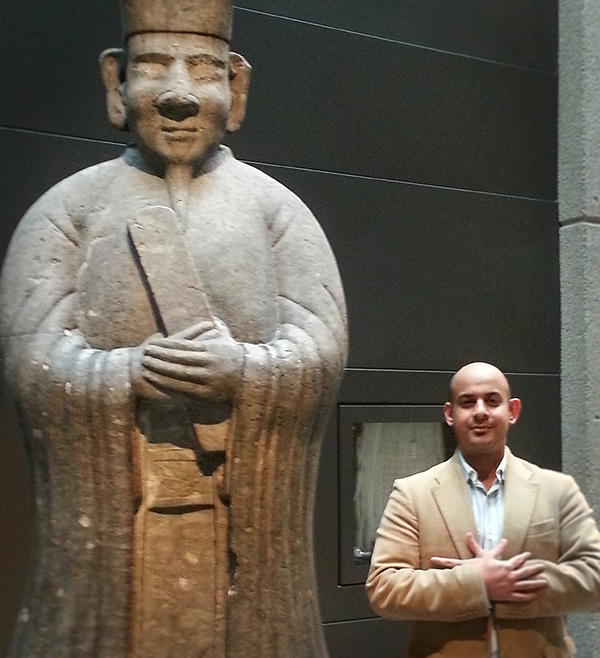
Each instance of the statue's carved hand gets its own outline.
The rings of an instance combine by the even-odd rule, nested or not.
[[[238,388],[241,376],[244,356],[243,346],[233,338],[226,324],[216,318],[215,325],[208,325],[204,322],[167,337],[153,337],[144,343],[144,354],[141,360],[141,372],[144,380],[155,389],[188,395],[198,398],[216,401],[228,401],[232,399]]]
[[[162,334],[155,334],[147,339],[146,341],[137,347],[131,349],[130,364],[130,374],[134,393],[138,398],[168,401],[171,397],[168,392],[155,386],[144,377],[145,371],[143,364],[146,346],[152,341],[163,337]]]

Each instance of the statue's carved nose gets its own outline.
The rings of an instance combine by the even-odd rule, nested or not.
[[[157,99],[156,105],[160,114],[169,119],[176,121],[182,121],[197,114],[199,109],[199,102],[197,98],[191,94],[183,95],[171,92],[166,92]]]

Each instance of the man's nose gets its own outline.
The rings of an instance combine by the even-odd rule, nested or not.
[[[478,416],[487,416],[487,408],[484,401],[482,400],[478,400],[475,405],[475,414]]]
[[[192,86],[185,62],[176,60],[171,67],[166,83],[166,89],[156,100],[156,105],[159,112],[163,116],[175,121],[182,121],[197,114],[199,110],[199,100],[192,92]]]

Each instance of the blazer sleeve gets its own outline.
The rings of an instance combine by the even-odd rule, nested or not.
[[[590,508],[578,486],[572,477],[557,473],[561,483],[559,487],[557,557],[556,561],[545,559],[536,559],[535,543],[527,546],[532,553],[531,564],[542,564],[544,569],[541,575],[548,583],[547,587],[539,591],[534,601],[526,604],[508,603],[496,605],[496,616],[500,618],[529,618],[560,615],[581,611],[600,611],[600,535]],[[541,536],[537,542],[544,541]],[[553,482],[553,487],[559,483]]]
[[[452,569],[423,569],[420,565],[419,519],[412,502],[410,493],[402,480],[396,480],[381,521],[374,548],[370,570],[366,584],[367,595],[374,611],[381,616],[392,619],[459,621],[487,616],[489,612],[489,606],[483,583],[474,564],[467,562]]]

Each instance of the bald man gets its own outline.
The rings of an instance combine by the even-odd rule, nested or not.
[[[567,658],[574,656],[574,644],[566,632],[564,615],[571,612],[600,609],[600,536],[590,509],[572,477],[538,467],[514,456],[506,446],[508,429],[517,422],[522,405],[519,399],[511,397],[507,379],[501,371],[487,363],[472,363],[460,369],[451,380],[450,399],[443,408],[447,424],[454,428],[458,448],[451,459],[422,473],[396,480],[379,527],[366,588],[372,608],[384,618],[415,620],[408,656],[415,658]]]

